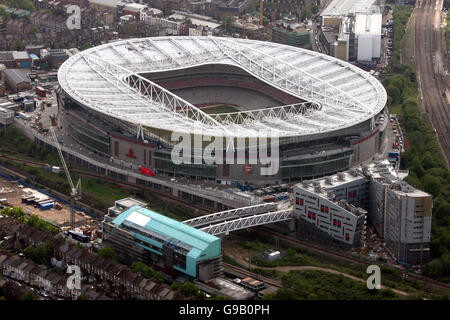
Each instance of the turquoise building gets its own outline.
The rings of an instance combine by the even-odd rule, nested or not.
[[[110,209],[108,214],[103,222],[103,242],[112,246],[118,254],[132,261],[140,261],[152,266],[157,269],[175,277],[179,273],[195,279],[207,280],[219,276],[221,265],[221,239],[214,236],[150,210],[137,203],[133,203],[134,199],[128,198],[116,202],[116,206]]]

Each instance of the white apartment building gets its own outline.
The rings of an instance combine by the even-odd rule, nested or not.
[[[294,211],[297,216],[297,224],[299,231],[306,231],[326,238],[330,238],[347,245],[356,246],[364,244],[365,225],[366,217],[375,228],[380,237],[384,239],[386,248],[399,263],[414,266],[430,261],[429,246],[431,231],[432,207],[432,196],[414,188],[402,180],[402,174],[397,173],[387,159],[330,176],[310,181],[304,181],[294,187]]]
[[[424,192],[414,188],[401,179],[387,159],[381,162],[371,164],[362,168],[365,175],[370,178],[370,207],[368,217],[381,237],[385,239],[386,247],[390,252],[400,263],[412,265],[418,265],[429,260],[429,245],[431,234],[432,208],[432,196]]]
[[[295,198],[294,207],[294,211],[297,217],[297,224],[299,231],[306,231],[321,237],[332,239],[349,246],[359,246],[364,240],[366,217],[366,211],[360,206],[367,202],[366,187],[367,181],[365,177],[355,170],[343,173],[339,173],[335,175],[311,181],[304,181],[294,187]]]

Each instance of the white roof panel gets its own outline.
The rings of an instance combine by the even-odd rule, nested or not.
[[[263,129],[268,136],[286,137],[319,134],[352,127],[375,116],[384,108],[387,97],[383,86],[368,73],[344,61],[316,52],[271,42],[229,38],[205,37],[183,37],[179,36],[123,40],[88,49],[68,59],[60,68],[58,74],[60,85],[67,94],[86,107],[110,116],[137,125],[171,131],[220,136],[237,136],[241,137],[260,136]],[[140,74],[178,69],[217,63],[238,66],[260,80],[306,102],[299,104],[219,115],[208,115],[188,102],[145,78]],[[366,90],[353,90],[362,86]]]
[[[151,219],[151,218],[147,216],[136,211],[134,211],[128,216],[126,220],[136,224],[142,227],[144,227]]]
[[[370,13],[372,5],[376,4],[376,0],[333,0],[325,9],[320,16],[345,16],[349,14],[360,13]]]

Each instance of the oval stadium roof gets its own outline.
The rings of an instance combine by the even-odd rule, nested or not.
[[[88,49],[68,59],[59,69],[58,78],[62,89],[70,96],[86,107],[112,117],[126,121],[136,128],[140,126],[179,132],[185,132],[217,136],[247,137],[265,135],[275,137],[310,136],[348,128],[372,118],[384,108],[387,98],[385,90],[380,82],[366,72],[344,61],[309,50],[268,42],[230,38],[178,36],[123,40]],[[238,66],[259,79],[306,102],[299,104],[219,115],[209,115],[155,83],[141,76],[145,73],[181,69],[200,65],[217,63]]]

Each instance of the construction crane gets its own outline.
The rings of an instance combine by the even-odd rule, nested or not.
[[[71,204],[70,221],[70,227],[74,229],[75,219],[75,202],[81,199],[81,179],[79,179],[76,186],[74,185],[65,161],[55,132],[52,125],[49,130],[50,131],[59,155],[61,161],[71,190],[70,195]]]
[[[260,25],[263,25],[263,0],[260,0],[259,15]]]

